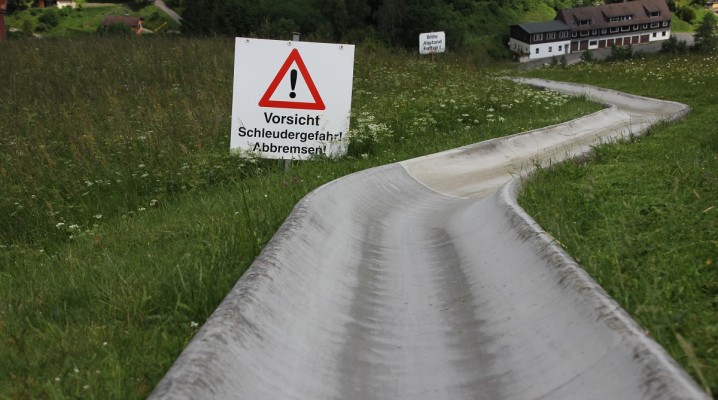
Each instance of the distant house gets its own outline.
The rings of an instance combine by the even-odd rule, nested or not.
[[[59,8],[66,7],[70,7],[75,8],[76,4],[74,0],[70,1],[71,0],[34,0],[32,4],[33,7],[42,8],[55,6]]]
[[[570,37],[571,32],[568,26],[562,21],[551,21],[528,23],[511,26],[509,48],[516,56],[517,61],[526,61],[565,54],[569,53],[570,46],[571,42]]]
[[[566,9],[561,10],[553,21],[511,25],[509,47],[518,62],[550,57],[569,52],[581,51],[639,44],[665,40],[670,38],[671,13],[665,0],[642,0]],[[566,50],[566,43],[558,39],[558,34],[564,34],[563,25],[570,32],[569,48]],[[557,50],[560,45],[562,50]]]
[[[116,25],[124,25],[130,28],[134,32],[138,35],[142,33],[143,29],[142,24],[142,19],[138,17],[132,16],[108,16],[104,17],[101,23],[101,28],[106,30],[109,26]]]

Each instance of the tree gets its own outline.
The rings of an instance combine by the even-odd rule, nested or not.
[[[21,11],[26,9],[30,6],[29,5],[27,0],[9,0],[7,4],[7,10],[6,10],[8,14],[13,14],[14,12]]]
[[[211,7],[212,3],[210,0],[194,0],[186,3],[185,7],[182,13],[182,24],[181,29],[183,33],[199,35],[207,35],[211,33],[213,24],[212,17],[212,11]]]
[[[695,18],[695,13],[693,9],[691,7],[687,6],[680,6],[677,11],[676,14],[680,19],[686,22],[691,23]]]
[[[377,12],[378,20],[378,30],[389,45],[398,45],[405,36],[405,23],[407,16],[407,5],[405,0],[385,0]]]
[[[718,37],[716,33],[716,17],[711,13],[707,13],[701,21],[696,30],[694,36],[694,42],[693,49],[699,52],[706,53],[718,51]]]
[[[50,27],[55,27],[59,24],[60,20],[60,16],[58,10],[55,8],[48,8],[44,10],[43,14],[39,16],[38,21],[41,23],[45,24]]]

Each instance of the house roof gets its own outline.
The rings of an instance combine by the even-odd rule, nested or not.
[[[569,28],[566,24],[560,21],[555,20],[551,21],[533,22],[528,23],[518,24],[519,27],[525,31],[530,34],[538,33],[551,32],[563,30],[568,30]]]
[[[108,26],[118,24],[123,24],[130,27],[136,28],[141,25],[141,20],[139,17],[131,16],[108,16],[103,18],[101,25],[104,26]]]
[[[591,21],[588,25],[582,26],[586,29],[593,29],[602,28],[610,26],[614,27],[669,20],[671,19],[671,14],[665,0],[645,0],[641,1],[632,1],[621,3],[615,3],[596,6],[590,6],[567,9],[562,9],[557,15],[555,20],[562,21],[572,29],[579,25],[579,21]],[[616,17],[627,16],[631,16],[631,20],[609,22],[609,18]],[[661,16],[653,17],[649,16],[653,12],[659,12]]]

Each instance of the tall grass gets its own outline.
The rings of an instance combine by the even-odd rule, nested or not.
[[[0,89],[4,115],[0,120],[0,249],[0,377],[0,398],[82,398],[125,399],[146,397],[202,323],[206,319],[266,243],[299,199],[318,185],[354,171],[554,123],[596,110],[597,106],[549,92],[532,90],[495,78],[500,72],[473,68],[449,57],[425,58],[378,49],[357,49],[350,151],[347,157],[294,163],[288,173],[277,160],[245,159],[229,156],[229,142],[234,40],[157,37],[11,41],[0,44],[0,67],[6,82]]]
[[[590,83],[633,93],[683,102],[691,106],[692,112],[681,122],[652,128],[647,136],[625,143],[597,147],[593,158],[586,162],[569,162],[549,170],[540,170],[521,195],[519,201],[631,315],[689,371],[708,393],[718,394],[718,132],[715,127],[718,120],[718,82],[705,72],[718,65],[718,56],[687,55],[677,58],[659,56],[617,64],[585,64],[562,69],[547,68],[531,75]]]

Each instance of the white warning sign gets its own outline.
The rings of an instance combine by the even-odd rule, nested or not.
[[[444,52],[445,50],[445,32],[433,32],[431,33],[424,33],[420,34],[419,39],[419,44],[420,54],[428,54]]]
[[[306,159],[316,155],[338,156],[346,151],[345,139],[349,128],[354,55],[354,45],[347,45],[237,38],[235,44],[235,64],[230,149],[256,153],[265,158],[294,159]]]

